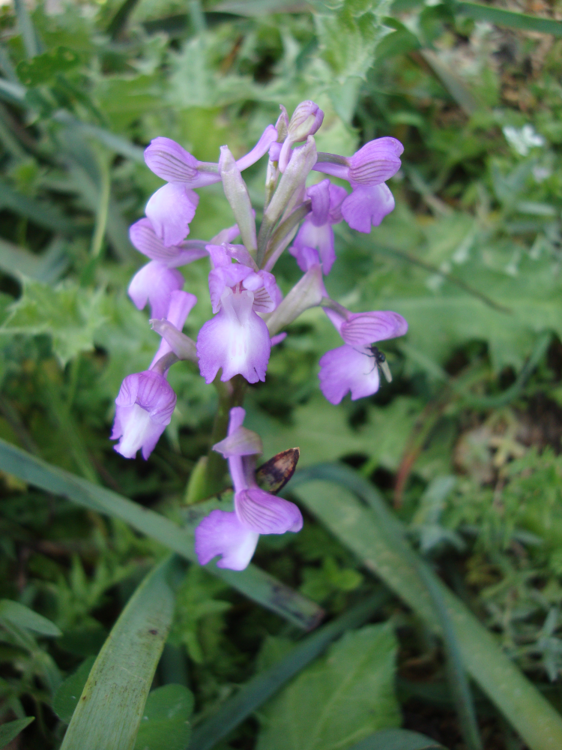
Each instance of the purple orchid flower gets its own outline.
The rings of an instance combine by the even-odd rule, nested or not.
[[[130,283],[128,293],[137,308],[141,311],[149,302],[151,309],[151,317],[158,319],[165,318],[167,314],[171,292],[181,289],[185,281],[183,275],[178,270],[169,268],[165,265],[157,261],[151,261],[136,273]]]
[[[185,265],[209,255],[205,247],[205,242],[198,240],[186,241],[176,245],[166,246],[156,233],[152,224],[148,218],[142,218],[130,227],[129,234],[131,242],[136,249],[150,259],[158,262],[169,268],[173,268]]]
[[[144,460],[148,458],[166,427],[170,422],[178,398],[164,376],[157,371],[148,370],[143,372],[129,375],[124,379],[116,399],[116,412],[111,439],[119,439],[119,443],[113,448],[125,458],[135,458],[137,451],[141,450]]]
[[[351,399],[354,400],[371,395],[378,391],[380,382],[378,362],[372,348],[373,343],[404,335],[408,329],[407,321],[400,314],[390,311],[378,311],[362,313],[352,313],[342,314],[330,309],[324,309],[346,344],[324,354],[320,360],[320,387],[327,400],[333,404],[339,404],[347,392],[351,391]]]
[[[150,170],[168,183],[181,183],[192,189],[206,186],[220,181],[217,164],[199,161],[176,142],[166,137],[154,138],[144,152],[145,161]],[[269,124],[252,150],[235,162],[240,172],[251,166],[267,153],[271,144],[277,140],[278,135],[275,126]]]
[[[384,217],[394,209],[394,197],[384,182],[397,173],[401,165],[400,156],[403,151],[403,146],[396,138],[384,137],[369,142],[351,157],[342,159],[342,163],[318,161],[314,167],[315,170],[350,181],[353,191],[343,202],[341,208],[342,215],[352,229],[368,234],[373,226],[378,226]]]
[[[267,326],[257,313],[271,313],[280,302],[281,296],[273,275],[263,270],[257,270],[249,253],[243,246],[229,245],[207,245],[214,267],[209,276],[209,290],[215,317],[205,323],[199,333],[197,344],[200,370],[207,383],[211,383],[222,367],[221,381],[227,381],[237,374],[242,374],[250,384],[264,379],[270,354],[271,343]],[[232,263],[232,259],[238,259],[238,263]]]
[[[288,531],[297,532],[302,528],[303,520],[299,508],[292,503],[277,497],[259,488],[255,479],[255,455],[262,452],[261,440],[257,434],[243,427],[245,409],[236,406],[231,411],[227,438],[212,447],[227,459],[234,486],[234,512],[215,510],[200,522],[195,531],[195,550],[200,564],[205,565],[218,555],[222,557],[217,563],[218,567],[239,570],[245,569],[253,556],[260,534],[282,534]]]
[[[151,197],[146,205],[145,212],[153,227],[156,234],[166,247],[176,245],[183,241],[189,233],[189,225],[193,218],[199,201],[199,196],[191,189],[182,184],[176,183],[168,183],[156,191]]]
[[[293,244],[289,252],[295,257],[300,268],[304,271],[308,270],[302,255],[303,248],[308,247],[316,248],[319,252],[324,275],[329,273],[336,258],[334,246],[334,232],[331,226],[342,221],[341,205],[349,195],[344,188],[332,184],[328,178],[308,188],[305,196],[311,200],[312,210],[301,226]]]

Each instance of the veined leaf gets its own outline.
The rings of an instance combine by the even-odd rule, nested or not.
[[[337,643],[331,647],[325,657],[303,672],[262,711],[264,728],[258,740],[257,750],[333,750],[349,747],[378,729],[396,726],[400,720],[398,704],[393,691],[396,651],[396,641],[390,625],[367,625],[360,630],[349,632]]]
[[[184,685],[168,684],[154,690],[149,694],[135,744],[135,750],[184,750],[188,746],[191,730],[189,719],[193,710],[194,699],[192,694]]]

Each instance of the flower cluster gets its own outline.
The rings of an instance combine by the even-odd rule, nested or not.
[[[344,221],[354,230],[367,233],[394,208],[394,199],[385,182],[399,170],[402,145],[395,138],[382,137],[368,143],[350,157],[317,152],[314,135],[321,126],[324,114],[313,101],[301,102],[290,120],[283,106],[277,124],[269,124],[252,150],[237,161],[226,146],[222,146],[217,163],[201,162],[175,142],[162,136],[154,139],[144,153],[147,166],[166,183],[147,202],[146,215],[130,228],[130,238],[136,249],[150,260],[130,282],[129,295],[139,310],[150,305],[152,327],[163,339],[148,370],[125,377],[118,395],[112,438],[120,440],[114,448],[125,457],[133,458],[140,449],[146,460],[171,419],[177,398],[167,380],[168,367],[183,359],[195,363],[206,383],[241,376],[250,384],[265,380],[271,348],[287,334],[284,329],[309,307],[321,306],[343,340],[343,345],[324,354],[320,360],[320,389],[328,401],[337,405],[349,391],[353,400],[374,394],[379,389],[379,370],[390,376],[388,365],[375,343],[406,334],[407,324],[403,317],[392,311],[353,313],[331,299],[323,283],[336,261],[333,225]],[[261,452],[259,437],[243,427],[244,409],[232,408],[228,436],[213,447],[227,459],[235,490],[235,513],[214,510],[196,529],[196,551],[202,565],[221,554],[220,566],[240,570],[248,564],[260,535],[300,530],[303,520],[296,506],[259,489],[254,478],[254,456]],[[236,222],[209,240],[188,239],[200,196],[194,190],[220,181]],[[182,333],[188,314],[198,300],[183,289],[185,278],[178,268],[202,259],[209,263],[209,291],[213,315],[201,328],[195,341]],[[263,216],[259,230],[242,172],[267,154],[268,159]],[[287,248],[304,274],[284,298],[274,276],[275,263]],[[348,183],[351,191],[330,181],[333,176]],[[321,173],[316,181],[310,177],[314,172]]]

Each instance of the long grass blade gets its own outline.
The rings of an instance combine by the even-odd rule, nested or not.
[[[458,2],[454,4],[453,9],[456,14],[466,15],[476,20],[485,21],[494,24],[507,26],[525,31],[531,31],[555,35],[553,36],[562,37],[562,22],[545,18],[515,12],[491,6],[478,3],[464,2]]]
[[[0,469],[46,491],[63,497],[82,506],[110,516],[119,518],[143,534],[158,541],[168,548],[190,561],[197,562],[193,544],[193,533],[180,527],[160,514],[145,508],[115,493],[49,464],[0,439]],[[238,572],[217,568],[213,562],[205,567],[211,573],[222,579],[245,596],[277,614],[298,627],[307,630],[314,628],[323,617],[323,610],[317,605],[256,566],[251,565],[244,571]]]
[[[378,508],[375,518],[370,510],[360,503],[352,493],[365,497],[367,483],[350,469],[325,465],[297,472],[291,483],[306,508],[316,515],[342,543],[355,553],[369,571],[379,577],[425,620],[438,630],[439,624],[434,605],[418,566],[412,564],[413,551],[408,547],[399,523],[384,506],[374,493],[370,498],[371,508]],[[562,719],[552,706],[498,647],[492,635],[478,621],[468,609],[432,572],[428,570],[441,594],[454,629],[464,667],[525,741],[531,750],[558,750],[562,745]],[[333,486],[336,481],[341,487]]]
[[[171,625],[175,601],[172,580],[179,559],[174,555],[167,558],[147,576],[123,611],[95,661],[62,743],[61,750],[132,750],[136,737],[154,674]]]
[[[249,682],[232,698],[223,704],[215,715],[194,731],[188,750],[208,750],[224,738],[237,726],[278,691],[285,684],[322,653],[331,642],[348,630],[360,627],[365,622],[388,600],[388,593],[378,592],[360,603],[334,621],[324,626],[297,645],[277,664],[257,676]]]

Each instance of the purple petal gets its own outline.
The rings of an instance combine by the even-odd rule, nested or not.
[[[353,155],[349,160],[349,179],[352,187],[377,185],[384,182],[396,174],[401,165],[400,156],[404,149],[399,141],[390,137],[384,137],[369,142]]]
[[[240,571],[247,567],[254,553],[259,538],[259,534],[243,526],[235,513],[218,510],[212,511],[207,517],[202,520],[195,530],[195,552],[201,565],[205,565],[218,555],[222,558],[217,562],[217,567]]]
[[[263,447],[261,439],[258,434],[242,426],[241,425],[234,433],[212,446],[214,450],[220,453],[226,458],[230,458],[234,456],[240,456],[257,455],[263,453]]]
[[[287,337],[287,332],[283,332],[271,337],[271,345],[272,347],[280,343]]]
[[[299,246],[295,245],[290,248],[289,251],[296,259],[300,269],[305,273],[312,267],[320,264],[319,254],[316,249],[305,244],[301,246],[299,241]]]
[[[362,346],[400,336],[405,335],[408,329],[408,323],[400,314],[390,311],[376,311],[363,313],[351,314],[341,327],[340,334],[346,343],[353,346]]]
[[[309,218],[312,223],[316,226],[320,226],[327,223],[330,206],[330,193],[329,189],[330,183],[330,179],[325,179],[319,183],[308,188],[307,195],[311,199],[312,209],[312,213]]]
[[[253,273],[252,269],[240,264],[232,264],[230,258],[228,258],[228,265],[218,267],[211,271],[208,278],[209,284],[209,290],[213,313],[219,312],[221,304],[221,298],[226,288],[230,288],[239,284],[246,279],[246,277]]]
[[[199,197],[194,191],[181,184],[168,183],[155,192],[148,202],[145,211],[147,216],[150,220],[156,234],[166,247],[177,245],[184,240],[189,233],[189,224],[194,217]]]
[[[258,434],[242,426],[245,418],[245,410],[241,407],[233,407],[230,411],[229,425],[228,430],[228,436],[217,444],[213,445],[213,450],[217,451],[227,458],[234,456],[244,456],[261,454],[263,450],[261,439]]]
[[[137,272],[131,281],[127,292],[137,308],[141,311],[149,301],[151,309],[151,317],[158,319],[166,318],[170,302],[170,294],[183,286],[185,280],[181,273],[175,269],[170,269],[156,261],[151,261]]]
[[[252,310],[253,298],[252,292],[233,293],[230,289],[226,289],[221,298],[221,309],[215,317],[204,324],[199,333],[197,344],[197,349],[201,374],[209,384],[213,381],[219,369],[222,368],[221,380],[225,382],[237,374],[242,374],[250,384],[264,379],[270,354],[270,340],[266,323]]]
[[[341,206],[348,194],[345,188],[336,185],[330,184],[329,190],[330,196],[330,205],[329,220],[330,224],[336,224],[342,221]]]
[[[166,247],[156,234],[149,219],[144,217],[130,227],[129,234],[132,243],[137,250],[151,259],[156,260],[170,267],[176,267],[185,265],[208,255],[207,250],[203,247],[198,246],[199,241],[193,241],[193,247],[185,246],[183,244]]]
[[[210,240],[210,243],[215,245],[228,244],[233,242],[239,235],[240,231],[236,224],[232,226],[222,230]]]
[[[142,449],[143,458],[147,459],[165,428],[170,422],[176,403],[176,395],[164,377],[158,373],[150,371],[128,375],[123,382],[116,400],[116,414],[111,439],[121,439],[114,449],[128,459],[135,457],[138,450]]]
[[[304,247],[315,248],[318,250],[322,264],[323,274],[328,275],[336,258],[335,252],[334,235],[333,229],[328,222],[321,226],[315,226],[307,217],[301,226],[294,242],[294,247],[298,251],[294,252],[292,247],[289,252],[296,257],[302,271],[309,270],[303,265],[307,262],[303,258],[299,260],[300,255],[298,249]]]
[[[295,504],[270,494],[257,487],[254,487],[235,493],[235,511],[243,525],[260,534],[282,534],[288,531],[297,532],[302,529],[303,523],[301,512]]]
[[[372,226],[378,226],[384,217],[394,209],[394,199],[388,187],[384,184],[357,188],[343,201],[341,209],[343,217],[352,229],[365,233],[369,233]]]
[[[319,375],[321,391],[329,402],[333,404],[339,404],[348,391],[351,391],[351,398],[354,400],[371,395],[378,391],[379,385],[379,375],[378,368],[368,349],[364,349],[359,351],[348,345],[345,345],[336,349],[328,351],[320,360],[320,371]]]
[[[197,301],[197,296],[184,291],[177,290],[170,293],[170,300],[166,320],[176,329],[181,332],[184,326],[189,313]],[[151,367],[162,357],[172,351],[172,347],[165,338],[162,338],[160,345],[150,366]]]
[[[172,183],[192,182],[198,175],[197,165],[199,161],[176,142],[166,137],[157,137],[151,141],[144,153],[145,162],[151,171],[164,180]]]
[[[272,144],[276,141],[278,136],[276,128],[272,125],[268,125],[261,136],[257,143],[251,151],[243,157],[239,159],[236,163],[239,170],[243,171],[256,162],[267,152]]]
[[[253,310],[258,313],[268,313],[273,312],[282,300],[282,294],[276,283],[275,278],[272,274],[266,271],[261,270],[256,273],[252,273],[245,278],[243,283],[243,287],[254,294]]]

